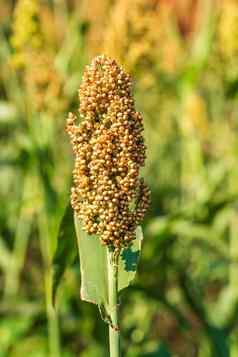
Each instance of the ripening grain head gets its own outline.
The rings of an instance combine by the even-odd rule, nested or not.
[[[43,40],[41,28],[39,20],[39,12],[40,14],[39,1],[37,0],[18,0],[16,5],[12,27],[12,35],[11,42],[15,52],[12,58],[12,63],[16,69],[24,68],[27,57],[30,51],[40,50],[42,48]]]
[[[139,175],[139,168],[144,165],[145,157],[145,147],[142,133],[143,127],[141,115],[135,111],[134,102],[131,92],[131,78],[112,59],[104,56],[97,56],[85,70],[79,92],[81,122],[76,126],[76,115],[69,113],[66,129],[70,137],[75,157],[75,165],[73,174],[74,180],[71,199],[73,208],[78,216],[82,221],[84,230],[90,234],[96,234],[100,236],[102,243],[119,248],[126,245],[135,238],[135,228],[142,220],[149,204],[149,190]]]

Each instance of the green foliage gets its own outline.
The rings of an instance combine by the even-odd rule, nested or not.
[[[90,236],[83,231],[81,224],[76,215],[74,217],[79,251],[81,275],[81,299],[98,305],[101,314],[104,320],[110,323],[111,319],[110,315],[111,313],[109,303],[109,286],[108,277],[110,266],[109,268],[110,263],[108,253],[108,249],[102,245],[98,237],[94,235]],[[137,238],[130,247],[122,249],[119,257],[118,270],[118,290],[119,292],[130,285],[135,276],[141,249],[142,233],[141,227],[137,227]]]
[[[67,267],[72,264],[77,255],[77,247],[75,238],[75,234],[73,222],[73,212],[70,203],[66,208],[60,225],[57,240],[57,248],[52,262],[53,268],[53,277],[52,296],[53,304],[55,304],[56,292],[65,271]]]

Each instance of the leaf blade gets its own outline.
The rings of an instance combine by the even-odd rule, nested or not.
[[[100,241],[98,237],[94,235],[89,235],[83,231],[81,224],[78,218],[75,213],[74,218],[80,259],[81,279],[81,299],[98,305],[104,304],[106,307],[108,303],[107,268],[107,252],[105,247],[101,245]]]
[[[132,281],[134,280],[136,273],[140,256],[143,238],[143,234],[141,226],[138,226],[136,230],[136,239],[133,241],[131,246],[127,248],[122,249],[119,259],[118,282],[118,291],[120,291],[124,289],[129,286]]]
[[[55,302],[57,290],[66,269],[73,262],[77,255],[77,247],[75,238],[75,234],[73,216],[73,211],[70,204],[66,208],[62,219],[59,228],[57,242],[57,246],[52,263],[53,276],[52,293],[52,300],[54,306]]]
[[[74,217],[79,253],[80,259],[81,281],[81,299],[90,303],[97,304],[104,320],[110,321],[109,305],[108,300],[108,276],[109,266],[108,268],[109,261],[107,255],[107,247],[102,245],[98,236],[94,235],[88,235],[82,228],[81,223],[75,213]],[[118,276],[118,292],[128,287],[135,276],[140,255],[142,239],[143,236],[141,227],[137,227],[137,238],[129,248],[122,249],[119,259]]]

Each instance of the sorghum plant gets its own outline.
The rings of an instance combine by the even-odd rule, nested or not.
[[[149,204],[149,190],[142,178],[139,178],[139,169],[144,165],[145,157],[145,146],[142,134],[143,130],[142,117],[135,109],[134,101],[131,92],[131,79],[112,59],[102,55],[95,58],[85,71],[79,93],[81,123],[76,125],[77,116],[69,112],[66,129],[70,137],[75,157],[75,165],[73,173],[74,183],[71,196],[71,203],[75,213],[76,230],[79,234],[79,249],[81,261],[82,283],[81,296],[86,299],[98,303],[100,310],[104,310],[104,314],[110,326],[110,350],[111,356],[119,356],[119,332],[117,312],[117,301],[118,291],[127,286],[131,279],[125,276],[121,270],[129,274],[125,267],[121,267],[120,256],[133,246],[133,242],[138,241],[138,226],[142,220]],[[97,270],[104,269],[107,282],[105,301],[102,308],[102,299],[97,296],[98,292],[92,294],[84,281],[87,277],[92,278],[87,270],[93,267],[86,266],[83,248],[85,244],[96,244],[100,243],[100,254],[106,254],[107,259],[103,260],[104,267],[96,266]],[[87,254],[87,260],[92,259]],[[129,280],[123,283],[123,279]],[[82,226],[82,230],[77,227]],[[100,281],[95,283],[100,285]]]
[[[53,162],[55,156],[54,145],[60,123],[53,119],[57,118],[64,109],[66,97],[63,93],[63,75],[55,66],[56,48],[48,46],[48,34],[42,22],[42,16],[44,5],[40,0],[17,0],[12,23],[11,50],[10,47],[8,60],[10,77],[12,81],[12,91],[21,123],[18,127],[24,138],[17,148],[19,153],[23,150],[26,154],[26,162],[31,163],[22,170],[22,176],[24,183],[23,203],[30,192],[38,197],[37,202],[32,209],[31,214],[23,212],[19,215],[19,227],[22,227],[14,241],[13,257],[20,256],[19,263],[15,269],[9,269],[6,278],[6,284],[5,295],[7,300],[9,296],[17,297],[18,284],[11,283],[19,280],[27,254],[28,243],[31,233],[31,224],[36,219],[37,230],[39,234],[40,246],[44,264],[44,281],[45,303],[48,327],[48,354],[52,357],[58,357],[60,353],[60,337],[57,311],[53,307],[51,298],[52,280],[52,260],[56,243],[56,234],[59,220],[61,216],[61,201],[59,191],[60,184],[55,180],[56,172],[63,167],[59,165],[54,165],[55,170],[51,170],[49,162]],[[22,144],[26,139],[29,144],[27,149],[23,149],[24,144]],[[53,20],[53,9],[48,8]],[[68,187],[65,178],[63,187]],[[24,232],[24,239],[21,238],[22,232]]]
[[[15,51],[15,52],[12,58],[12,63],[16,69],[23,68],[25,67],[28,60],[29,52],[39,52],[39,50],[42,50],[43,42],[43,37],[39,19],[39,0],[19,0],[16,5],[14,14],[13,29],[13,34],[11,40],[12,45]]]
[[[43,10],[40,0],[18,0],[15,8],[11,42],[13,48],[13,52],[10,63],[13,68],[21,77],[26,95],[26,104],[29,109],[34,112],[44,114],[44,116],[52,117],[65,109],[66,101],[63,94],[63,76],[56,67],[54,61],[55,49],[49,47],[47,35],[44,31],[41,17]]]

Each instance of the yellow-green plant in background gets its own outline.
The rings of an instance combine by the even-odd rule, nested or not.
[[[16,68],[24,68],[29,62],[28,56],[30,55],[33,50],[38,52],[42,49],[43,45],[43,39],[39,19],[39,0],[19,0],[15,9],[13,27],[13,34],[11,40],[12,45],[15,50],[15,53],[12,60],[13,64]]]
[[[127,67],[130,72],[138,71],[141,67],[149,69],[143,76],[143,82],[148,84],[156,79],[153,75],[154,67],[163,69],[169,72],[174,71],[179,62],[182,61],[183,54],[182,53],[183,49],[176,29],[175,21],[173,21],[173,14],[168,7],[162,5],[157,1],[151,1],[137,0],[132,3],[127,0],[118,0],[111,9],[109,21],[106,28],[104,42],[102,48],[108,55],[112,55],[123,63]]]
[[[42,17],[41,13],[45,14],[47,10],[44,8],[39,0],[29,1],[31,0],[19,0],[15,10],[13,25],[12,29],[13,31],[11,42],[14,50],[11,62],[14,69],[21,71],[25,87],[27,101],[26,105],[28,111],[44,112],[53,115],[57,112],[59,113],[65,109],[66,99],[62,97],[63,91],[63,77],[55,67],[54,60],[54,48],[49,48],[49,42],[47,39],[47,33],[42,29],[46,27],[47,23],[42,23]],[[54,19],[51,13],[51,23]],[[50,15],[49,10],[46,15]]]

